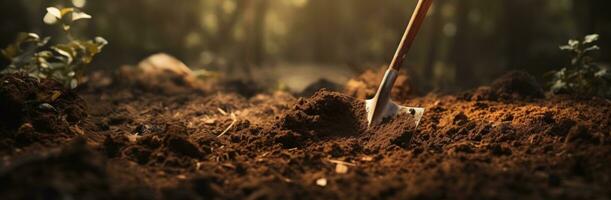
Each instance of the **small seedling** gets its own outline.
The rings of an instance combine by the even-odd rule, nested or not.
[[[108,42],[103,37],[96,37],[92,40],[86,40],[76,39],[71,32],[72,25],[77,21],[91,18],[91,16],[81,11],[77,8],[68,7],[64,8],[49,7],[43,21],[49,25],[59,25],[64,32],[66,43],[48,44],[52,37],[47,37],[41,38],[38,34],[32,33],[20,33],[14,42],[7,47],[1,50],[2,55],[11,62],[1,73],[24,73],[36,78],[41,79],[46,78],[58,81],[67,87],[74,88],[78,85],[79,78],[84,67],[92,62],[93,58],[97,55]]]
[[[591,35],[587,35],[582,41],[576,40],[569,40],[567,45],[559,46],[561,50],[569,52],[572,57],[570,65],[559,70],[551,72],[552,78],[551,82],[549,83],[551,92],[555,94],[562,93],[593,96],[611,97],[611,74],[608,69],[595,63],[595,55],[601,49],[596,44],[599,38],[599,34],[593,34]]]

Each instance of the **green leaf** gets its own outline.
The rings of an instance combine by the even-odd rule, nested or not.
[[[2,70],[3,73],[10,72],[18,72],[25,73],[36,78],[47,78],[56,80],[62,83],[66,87],[75,88],[78,84],[79,75],[82,68],[89,64],[96,55],[101,52],[103,47],[109,43],[103,38],[97,37],[92,40],[76,40],[72,37],[68,37],[68,42],[61,44],[56,44],[50,47],[46,47],[51,37],[42,38],[36,34],[32,33],[22,33],[17,36],[16,40],[5,48],[0,50],[3,56],[9,58],[11,62],[8,67]],[[64,8],[48,7],[43,21],[47,24],[61,24],[65,31],[71,29],[72,22],[80,20],[93,18],[92,16],[75,8],[70,7]]]
[[[57,17],[52,14],[48,12],[43,18],[43,22],[46,24],[51,25],[55,24],[60,20]]]
[[[74,50],[71,48],[67,46],[58,46],[60,45],[53,47],[50,48],[53,50],[57,53],[66,58],[66,64],[70,64],[73,62],[75,55]]]
[[[576,49],[580,43],[578,40],[577,40],[572,39],[568,41],[568,44],[571,48]]]
[[[40,40],[40,36],[38,34],[34,33],[21,33],[21,37],[23,37],[23,41],[38,41]]]
[[[562,51],[563,50],[572,51],[573,49],[574,48],[568,45],[563,45],[559,47]]]
[[[60,19],[62,18],[63,14],[63,12],[59,9],[55,7],[49,7],[45,10],[47,10],[47,14],[52,16],[59,20]]]
[[[79,11],[76,11],[72,12],[72,21],[75,21],[83,19],[91,19],[92,17],[92,16],[84,12]]]
[[[105,38],[101,37],[95,37],[95,42],[101,47],[103,47],[108,44],[108,42]]]
[[[592,43],[598,40],[599,38],[599,34],[593,34],[585,36],[584,40],[584,44],[587,44]]]
[[[39,57],[49,58],[53,56],[53,53],[50,51],[42,51],[38,53],[37,52],[36,56]]]
[[[601,50],[600,49],[600,47],[596,45],[589,47],[584,50],[584,52],[588,52]]]
[[[595,73],[595,77],[600,78],[602,78],[608,76],[608,72],[607,69],[603,68],[600,69],[600,70]]]
[[[557,91],[566,87],[567,85],[566,83],[561,80],[557,80],[557,82],[556,80],[552,86],[552,90],[553,90]]]
[[[18,55],[20,51],[17,46],[13,45],[9,45],[4,49],[1,50],[2,55],[6,58],[10,60],[17,56],[19,56]]]

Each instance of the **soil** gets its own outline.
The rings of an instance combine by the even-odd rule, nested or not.
[[[503,77],[488,87],[486,95],[480,89],[458,95],[429,95],[400,101],[404,105],[425,107],[426,112],[419,126],[415,127],[407,115],[385,120],[382,124],[367,128],[363,99],[322,89],[310,97],[300,98],[282,92],[244,96],[234,93],[185,88],[171,92],[158,92],[115,86],[82,88],[78,93],[64,90],[52,81],[40,81],[20,75],[0,75],[0,91],[1,121],[0,136],[0,196],[7,199],[310,199],[609,199],[611,180],[611,101],[596,97],[585,99],[566,96],[545,96],[531,89],[540,87],[520,73],[514,73]]]
[[[532,75],[522,71],[512,71],[497,79],[489,86],[480,87],[471,93],[466,93],[467,99],[478,100],[504,100],[508,101],[515,100],[526,100],[544,98],[545,96],[543,89]]]

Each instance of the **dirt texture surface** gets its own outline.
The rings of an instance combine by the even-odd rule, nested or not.
[[[322,90],[307,98],[297,98],[288,93],[256,94],[249,98],[233,93],[182,88],[177,92],[157,92],[117,86],[83,88],[77,93],[63,90],[51,81],[40,81],[17,75],[0,75],[0,101],[2,121],[0,131],[0,195],[5,199],[607,199],[611,198],[611,103],[608,99],[546,96],[527,74],[513,73],[499,79],[490,86],[458,95],[430,95],[400,101],[404,105],[425,107],[426,111],[419,126],[415,127],[407,115],[385,120],[382,124],[367,128],[363,99],[340,93]]]

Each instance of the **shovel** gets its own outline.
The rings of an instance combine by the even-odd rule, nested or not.
[[[384,119],[393,117],[397,115],[408,114],[412,116],[416,127],[417,127],[424,113],[424,108],[414,107],[407,107],[399,105],[391,100],[390,99],[391,90],[399,74],[399,70],[410,48],[433,1],[434,0],[419,0],[419,1],[409,23],[397,50],[389,67],[385,74],[383,79],[375,95],[372,99],[366,100],[366,106],[368,126],[376,125],[382,122]]]

